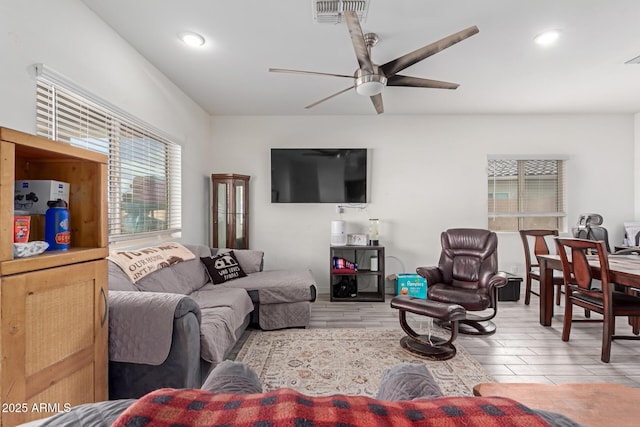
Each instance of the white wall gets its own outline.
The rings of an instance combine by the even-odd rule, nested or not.
[[[35,134],[35,74],[32,64],[43,63],[87,90],[104,99],[173,137],[183,146],[183,241],[208,244],[208,233],[203,232],[208,226],[208,194],[207,177],[212,168],[208,160],[211,152],[209,115],[152,66],[117,34],[81,2],[77,0],[1,0],[0,6],[0,126]]]
[[[439,235],[442,230],[453,227],[487,227],[487,209],[486,158],[488,154],[555,154],[568,156],[568,224],[574,224],[581,212],[601,212],[610,233],[611,245],[620,243],[623,237],[622,222],[634,219],[634,116],[629,115],[466,116],[381,116],[213,117],[213,143],[219,152],[211,161],[212,170],[218,173],[233,172],[251,175],[251,196],[250,240],[252,248],[264,250],[267,268],[310,268],[319,284],[321,292],[328,292],[330,221],[340,217],[348,222],[348,232],[366,232],[368,217],[381,218],[381,243],[386,246],[387,272],[414,272],[417,266],[436,264],[440,251]],[[343,215],[336,214],[334,204],[270,204],[270,147],[364,147],[372,149],[372,198],[365,210],[350,209]],[[499,261],[501,269],[510,270],[515,267],[522,273],[524,260],[520,237],[514,233],[501,233],[499,237]]]

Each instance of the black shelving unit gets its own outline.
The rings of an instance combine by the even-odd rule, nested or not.
[[[385,250],[383,246],[362,246],[348,245],[346,246],[330,246],[330,301],[362,301],[385,302]],[[333,257],[343,258],[358,265],[357,270],[352,272],[336,271],[333,267]],[[377,257],[377,269],[371,271],[371,257]]]

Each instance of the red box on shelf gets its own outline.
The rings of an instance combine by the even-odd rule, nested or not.
[[[14,217],[14,234],[13,243],[27,243],[29,240],[30,227],[30,223],[31,217],[26,215],[18,215]]]

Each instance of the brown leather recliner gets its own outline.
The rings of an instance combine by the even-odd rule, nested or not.
[[[483,229],[457,228],[444,231],[441,235],[442,251],[438,266],[428,267],[417,267],[416,272],[427,280],[427,299],[446,303],[459,304],[467,310],[466,320],[459,321],[459,333],[485,335],[495,333],[495,324],[490,321],[497,313],[497,289],[507,284],[506,275],[498,273],[497,248],[497,236],[494,232]],[[492,308],[491,314],[481,316],[469,313],[469,311],[483,311]]]

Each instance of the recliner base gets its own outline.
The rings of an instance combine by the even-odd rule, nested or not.
[[[418,338],[424,341],[431,342],[433,345],[426,345],[409,336],[403,337],[400,341],[401,347],[408,352],[418,357],[433,360],[441,361],[450,359],[454,357],[457,351],[455,346],[448,340],[439,337],[431,336],[430,338],[426,335],[420,335]]]
[[[484,321],[481,321],[470,319],[458,321],[458,331],[460,334],[471,335],[490,335],[496,333],[496,326],[493,322],[488,320]],[[451,330],[451,323],[443,321],[437,320],[433,322],[444,329]]]

